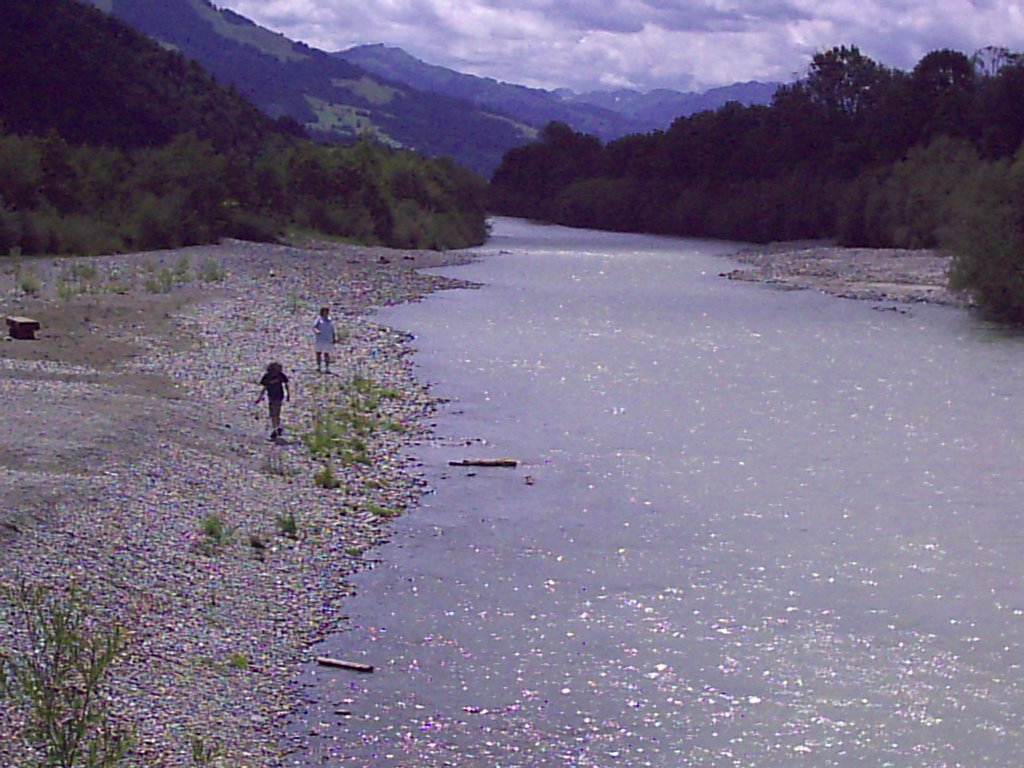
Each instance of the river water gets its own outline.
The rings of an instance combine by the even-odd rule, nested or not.
[[[1022,500],[1024,496],[1024,342],[953,309],[892,306],[726,281],[730,244],[571,230],[499,218],[479,262],[443,272],[483,284],[478,290],[450,291],[383,313],[383,322],[416,334],[418,372],[447,403],[436,420],[438,441],[415,448],[435,489],[420,508],[396,521],[392,542],[376,552],[381,564],[356,578],[350,630],[325,642],[316,652],[375,664],[373,675],[309,667],[302,678],[316,701],[308,714],[314,743],[303,764],[489,768],[500,766],[1019,766],[1024,748],[1024,581]],[[516,457],[516,468],[451,467],[449,460]]]

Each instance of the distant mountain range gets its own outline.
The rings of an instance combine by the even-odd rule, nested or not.
[[[489,78],[475,76],[423,62],[398,48],[375,44],[356,47],[333,54],[376,75],[428,92],[466,100],[479,107],[509,114],[524,123],[540,128],[554,120],[564,122],[577,131],[589,133],[607,141],[632,133],[645,133],[666,128],[678,117],[706,110],[714,110],[732,100],[747,105],[769,103],[779,83],[746,82],[713,89],[703,93],[659,89],[646,93],[628,89],[579,93],[566,89],[552,91],[505,83]]]
[[[642,132],[665,129],[677,118],[708,110],[715,110],[729,102],[737,102],[744,105],[769,104],[780,84],[749,81],[711,89],[703,93],[693,92],[681,92],[668,89],[657,89],[644,93],[629,89],[621,89],[613,91],[595,91],[579,94],[563,89],[554,92],[564,100],[574,103],[583,103],[617,112],[639,125]]]
[[[699,94],[660,90],[645,94],[629,90],[577,94],[567,90],[547,91],[465,74],[423,62],[396,48],[373,44],[331,54],[291,40],[226,9],[219,9],[206,0],[85,0],[165,45],[195,60],[223,84],[230,84],[272,118],[290,117],[323,140],[350,141],[366,132],[391,145],[406,147],[433,156],[446,155],[471,169],[488,176],[508,150],[533,140],[544,125],[555,119],[606,141],[628,134],[667,128],[676,117],[715,108],[730,100],[748,104],[769,102],[776,84],[744,83]]]

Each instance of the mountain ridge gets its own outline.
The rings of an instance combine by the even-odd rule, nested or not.
[[[362,67],[378,75],[425,91],[463,99],[481,107],[507,113],[539,129],[551,121],[564,122],[579,131],[592,134],[603,140],[609,140],[639,130],[642,126],[617,112],[599,105],[576,103],[553,96],[553,92],[464,73],[422,61],[400,48],[378,43],[360,46],[332,53],[336,57]]]
[[[632,133],[644,133],[668,128],[675,118],[722,106],[731,100],[746,105],[769,103],[779,84],[749,81],[711,89],[705,92],[685,92],[662,88],[645,93],[634,89],[624,89],[578,93],[569,89],[544,90],[464,73],[422,61],[400,48],[377,43],[352,47],[332,54],[381,76],[427,91],[464,99],[483,107],[509,112],[524,122],[531,117],[538,128],[552,121],[564,122],[577,131],[589,133],[607,141]]]
[[[703,111],[714,110],[730,102],[737,102],[746,106],[770,103],[773,95],[781,84],[772,82],[746,81],[702,91],[679,91],[663,88],[643,92],[632,89],[618,89],[611,91],[591,91],[580,93],[560,89],[555,92],[575,103],[581,102],[603,107],[627,116],[653,130],[667,128],[673,120]]]

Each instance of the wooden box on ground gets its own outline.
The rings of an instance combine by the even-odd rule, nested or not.
[[[30,318],[18,316],[8,316],[6,319],[9,335],[15,339],[34,340],[36,332],[40,330],[40,323],[36,320]]]

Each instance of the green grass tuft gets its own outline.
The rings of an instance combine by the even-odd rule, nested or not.
[[[222,545],[227,539],[229,531],[223,519],[217,513],[212,513],[203,519],[202,528],[203,533],[209,543],[216,545]]]
[[[314,483],[319,487],[327,489],[336,489],[341,487],[342,483],[334,474],[331,464],[327,462],[323,468],[314,475]]]
[[[279,532],[286,537],[294,539],[298,537],[298,521],[293,511],[289,510],[276,516],[276,522]]]

